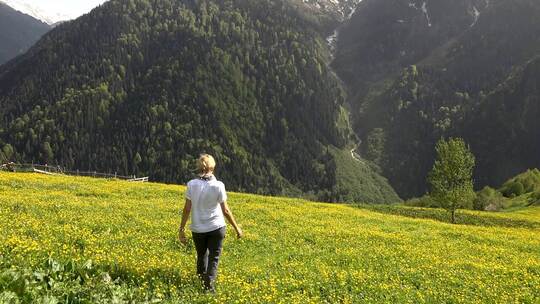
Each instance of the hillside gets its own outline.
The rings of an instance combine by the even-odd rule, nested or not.
[[[540,166],[540,143],[538,139],[538,91],[540,43],[540,2],[531,0],[470,0],[448,1],[439,0],[419,1],[365,0],[360,3],[355,13],[340,31],[337,51],[333,65],[348,87],[355,131],[363,141],[362,154],[379,165],[391,184],[402,197],[423,195],[426,190],[426,175],[433,163],[435,142],[442,136],[463,137],[470,146],[478,161],[475,179],[477,188],[500,183],[526,169]]]
[[[36,19],[17,11],[0,1],[0,65],[1,65],[18,55],[22,54],[36,42],[44,34],[50,30],[50,26]]]
[[[216,297],[205,295],[194,273],[195,254],[193,246],[180,247],[176,241],[176,231],[185,188],[181,186],[133,183],[89,178],[57,177],[28,174],[0,173],[0,218],[3,230],[0,236],[0,302],[18,298],[26,303],[60,299],[75,299],[100,303],[129,300],[138,302],[162,299],[164,303],[188,302],[193,303],[275,303],[279,302],[308,303],[364,302],[421,303],[451,302],[468,303],[537,303],[540,297],[540,208],[531,208],[509,213],[464,212],[460,218],[468,218],[464,224],[452,225],[430,218],[418,219],[421,209],[390,207],[370,209],[348,205],[314,203],[296,199],[277,198],[231,193],[229,200],[232,209],[245,232],[245,239],[237,240],[229,233],[225,243]]]
[[[336,180],[338,164],[330,150],[345,150],[355,140],[344,105],[344,95],[337,79],[327,66],[328,49],[317,20],[305,19],[290,2],[263,0],[233,1],[113,0],[72,22],[60,25],[43,38],[31,51],[0,69],[0,158],[18,161],[56,164],[72,169],[93,170],[123,174],[149,175],[152,180],[168,182],[185,182],[193,176],[192,159],[203,151],[215,155],[219,164],[219,175],[232,189],[264,194],[303,195],[333,201],[350,193],[340,193],[340,185],[349,180]],[[374,189],[390,189],[375,193],[366,193],[349,185],[345,187],[363,202],[397,202],[399,198],[383,178],[370,170],[358,181]]]
[[[512,178],[507,181],[497,189],[486,187],[478,192],[477,198],[475,201],[475,208],[481,210],[520,209],[518,208],[533,206],[540,206],[540,170],[536,169],[532,169],[520,174]]]

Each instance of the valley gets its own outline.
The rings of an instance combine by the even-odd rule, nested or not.
[[[539,145],[536,141],[536,125],[526,117],[535,113],[538,102],[536,61],[540,50],[537,36],[539,7],[534,1],[402,1],[382,1],[361,1],[352,19],[341,28],[332,66],[346,85],[355,133],[363,140],[362,154],[377,164],[401,197],[406,198],[422,195],[427,192],[426,177],[433,164],[435,142],[442,137],[463,137],[478,160],[475,180],[477,188],[501,183],[512,176],[540,165],[540,159],[536,157]]]

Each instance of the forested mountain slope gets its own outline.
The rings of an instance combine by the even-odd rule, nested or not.
[[[540,2],[531,0],[469,0],[447,1],[440,0],[414,1],[366,0],[361,3],[352,18],[341,30],[338,42],[338,51],[333,64],[349,89],[356,131],[363,141],[363,155],[378,163],[400,195],[407,197],[423,194],[426,190],[425,178],[433,163],[435,142],[442,136],[463,136],[477,157],[476,186],[501,183],[508,178],[528,168],[540,166],[540,143],[538,139],[538,124],[534,118],[539,116],[539,81],[538,57],[540,53]]]
[[[0,1],[0,65],[17,56],[23,53],[31,46],[44,34],[50,30],[50,26],[32,17],[19,12]]]
[[[345,196],[372,202],[391,202],[399,199],[388,183],[370,170],[360,183],[381,191],[375,194],[353,189],[343,193],[337,180],[339,164],[334,149],[344,150],[354,137],[348,123],[348,113],[343,107],[344,97],[338,82],[327,67],[327,47],[315,21],[303,17],[290,2],[265,0],[229,1],[113,0],[79,19],[58,26],[26,54],[0,68],[0,145],[3,159],[56,163],[71,168],[151,175],[152,179],[169,182],[185,182],[194,175],[193,158],[203,151],[215,154],[220,165],[218,174],[231,189],[270,194],[295,194],[308,193],[323,200],[339,200]]]

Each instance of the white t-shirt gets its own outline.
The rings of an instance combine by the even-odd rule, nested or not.
[[[225,226],[226,225],[224,216],[220,204],[227,200],[227,196],[224,184],[213,176],[211,176],[209,180],[198,179],[194,179],[188,182],[187,187],[186,198],[192,201],[192,221],[190,227],[191,230],[196,233],[204,233],[216,230]]]

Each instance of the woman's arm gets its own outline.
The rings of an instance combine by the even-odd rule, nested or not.
[[[187,199],[186,200],[185,205],[182,214],[182,218],[181,223],[179,229],[179,239],[182,244],[186,244],[187,243],[187,239],[185,235],[185,227],[187,223],[191,210],[192,204],[191,200]]]
[[[238,239],[239,237],[240,239],[243,235],[243,232],[236,222],[231,210],[230,209],[228,206],[226,201],[225,201],[220,204],[223,213],[226,218],[236,231]]]

